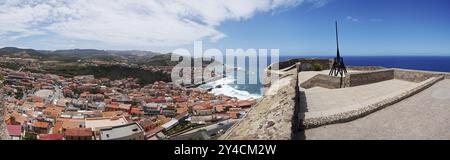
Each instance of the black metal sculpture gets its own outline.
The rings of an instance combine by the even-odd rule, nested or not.
[[[336,20],[336,36],[337,50],[337,54],[335,58],[334,59],[332,67],[329,74],[331,76],[336,76],[340,75],[342,78],[347,72],[347,71],[346,67],[344,63],[344,59],[340,56],[339,46],[338,29],[338,24]]]

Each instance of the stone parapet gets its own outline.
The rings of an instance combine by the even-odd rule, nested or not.
[[[364,72],[348,73],[346,78],[348,78],[348,82],[346,87],[351,87],[369,84],[394,79],[394,70],[392,69],[383,69],[381,70],[377,70]]]
[[[331,89],[334,89],[341,88],[342,85],[343,87],[343,82],[345,82],[344,78],[326,75],[322,74],[319,74],[315,76],[300,84],[302,85],[299,85],[303,88],[307,89],[319,86],[320,87]]]
[[[323,59],[307,58],[303,58],[301,59],[293,59],[281,62],[277,62],[273,64],[268,67],[270,70],[272,67],[273,66],[278,65],[280,70],[284,69],[285,68],[293,66],[297,63],[301,63],[301,67],[300,67],[302,71],[314,71],[317,69],[325,70],[329,70],[331,67],[333,61],[330,59]]]
[[[415,70],[399,69],[395,68],[394,71],[394,78],[397,79],[409,81],[414,82],[419,82],[423,81],[432,77],[443,76],[447,79],[450,79],[450,73],[442,72],[421,71]]]

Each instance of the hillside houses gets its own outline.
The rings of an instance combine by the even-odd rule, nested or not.
[[[6,75],[2,90],[4,96],[3,100],[6,106],[5,123],[12,126],[11,128],[14,132],[15,139],[50,139],[83,140],[126,139],[148,139],[156,136],[163,137],[166,132],[181,124],[191,123],[200,124],[209,124],[232,118],[237,118],[255,103],[255,101],[244,101],[221,95],[214,95],[204,90],[196,88],[187,88],[167,82],[158,82],[144,86],[140,86],[136,79],[130,78],[119,80],[110,80],[106,78],[98,78],[90,75],[70,77],[63,77],[54,75],[24,72],[17,72],[7,69],[0,68],[0,75]]]

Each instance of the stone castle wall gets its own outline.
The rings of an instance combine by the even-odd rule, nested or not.
[[[307,89],[317,86],[330,89],[335,89],[343,87],[352,87],[385,81],[387,80],[396,79],[402,80],[419,83],[431,78],[434,77],[445,76],[443,77],[450,80],[450,73],[438,72],[423,71],[400,69],[376,69],[379,67],[358,67],[357,70],[363,71],[364,68],[369,70],[364,72],[347,73],[346,77],[342,79],[342,83],[340,77],[329,76],[322,74],[317,75],[306,81],[301,83],[301,87]],[[355,69],[354,67],[349,69]]]
[[[319,74],[300,84],[302,85],[299,85],[303,88],[307,89],[312,88],[317,86],[330,89],[334,89],[341,88],[341,84],[343,87],[344,85],[345,80],[342,79],[342,85],[341,82],[341,78],[322,74]]]
[[[347,66],[348,71],[349,70],[364,71],[372,71],[385,69],[387,68],[376,66]]]
[[[312,59],[314,58],[308,59],[305,58],[301,59],[293,59],[281,62],[277,62],[269,66],[268,68],[273,68],[271,67],[277,64],[279,65],[279,69],[282,69],[290,67],[298,63],[302,64],[301,65],[301,71],[312,71],[316,70],[316,67],[314,66],[319,66],[322,70],[326,70],[331,69],[332,61],[333,60],[327,59]]]
[[[347,86],[345,87],[351,87],[363,85],[380,82],[388,80],[394,79],[394,70],[392,69],[384,69],[382,70],[370,71],[366,72],[348,73],[348,83],[346,83]]]
[[[394,78],[397,79],[409,81],[414,82],[421,82],[432,77],[444,76],[444,78],[449,79],[450,79],[450,75],[449,73],[441,72],[420,71],[415,70],[399,69],[394,69]]]

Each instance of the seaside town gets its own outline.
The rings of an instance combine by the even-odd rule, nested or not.
[[[203,89],[184,87],[167,82],[159,81],[143,86],[137,83],[137,79],[131,78],[116,80],[89,75],[66,77],[50,74],[34,73],[0,68],[0,80],[2,87],[2,100],[4,119],[9,135],[9,139],[20,140],[155,140],[180,139],[213,139],[224,133],[235,122],[244,115],[257,100],[239,100],[235,98],[222,95],[214,95]],[[147,70],[162,70],[167,71],[171,68],[148,67]]]

